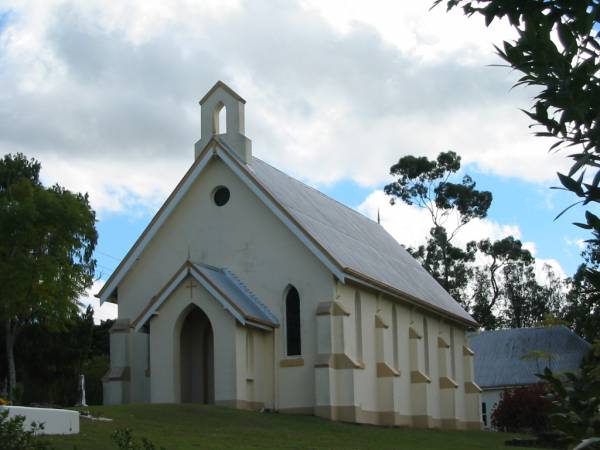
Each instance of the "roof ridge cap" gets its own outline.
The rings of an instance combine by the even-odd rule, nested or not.
[[[551,326],[541,326],[527,327],[509,328],[505,328],[489,330],[482,330],[477,333],[478,334],[489,333],[493,333],[512,332],[520,330],[526,330],[547,329],[551,329],[557,327],[561,327],[564,325],[553,325]]]
[[[206,268],[217,271],[221,270],[219,267],[213,266],[209,264],[201,262],[194,262],[190,260],[187,260],[194,266],[198,266]]]

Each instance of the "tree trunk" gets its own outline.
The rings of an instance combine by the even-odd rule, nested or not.
[[[16,327],[14,330],[11,324],[10,319],[7,319],[5,325],[6,351],[8,366],[9,383],[8,388],[8,399],[12,402],[14,399],[14,393],[16,386],[16,370],[14,356],[14,345],[16,334]]]

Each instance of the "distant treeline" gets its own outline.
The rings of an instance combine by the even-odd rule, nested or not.
[[[74,406],[79,400],[78,380],[80,374],[85,375],[87,403],[91,405],[102,404],[102,377],[109,368],[109,336],[108,332],[114,321],[104,321],[99,325],[94,323],[92,307],[88,308],[69,320],[61,331],[51,331],[43,325],[29,324],[20,331],[17,351],[15,356],[19,380],[15,394],[15,403],[26,405],[35,404],[48,405]],[[8,376],[6,364],[0,364],[0,397],[4,393]],[[6,361],[5,338],[4,333],[0,330],[0,361]]]

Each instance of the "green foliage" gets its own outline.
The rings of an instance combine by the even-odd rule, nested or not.
[[[533,350],[521,356],[520,359],[524,360],[533,361],[536,363],[538,373],[541,372],[543,368],[552,368],[552,362],[557,360],[557,355],[550,352],[545,351],[541,350]]]
[[[554,315],[550,313],[545,314],[542,320],[536,324],[536,327],[547,327],[558,326],[562,325],[563,326],[568,327],[572,324],[570,322]]]
[[[44,404],[72,406],[79,400],[78,387],[79,374],[85,374],[87,403],[91,405],[102,403],[102,377],[108,369],[108,349],[109,335],[108,330],[113,321],[106,321],[99,325],[94,324],[92,307],[89,308],[66,321],[62,330],[52,330],[42,324],[28,324],[22,328],[19,339],[19,352],[16,358],[16,364],[23,383],[22,404]],[[3,371],[0,367],[0,377]]]
[[[450,151],[440,153],[435,161],[424,157],[404,156],[390,168],[390,174],[397,177],[396,181],[385,186],[384,190],[386,194],[391,196],[391,203],[394,204],[396,197],[409,205],[415,205],[427,209],[431,215],[434,227],[443,226],[451,213],[457,213],[458,219],[457,229],[475,218],[485,218],[493,197],[489,191],[477,191],[475,182],[466,174],[458,184],[449,180],[460,170],[461,157],[454,152]],[[450,239],[454,236],[452,231]]]
[[[433,226],[426,244],[416,249],[408,249],[413,255],[455,299],[464,301],[464,292],[471,273],[469,263],[474,261],[475,244],[469,244],[465,250],[453,245],[452,241],[458,231],[472,219],[486,217],[493,195],[487,191],[477,191],[475,182],[466,174],[458,183],[452,181],[461,167],[461,157],[454,152],[441,152],[435,160],[410,155],[402,157],[390,170],[391,175],[397,177],[396,181],[385,186],[384,190],[386,194],[391,196],[392,205],[398,199],[409,205],[415,205],[425,209],[430,213]]]
[[[493,426],[499,430],[515,432],[520,431],[532,431],[537,434],[547,431],[550,424],[547,412],[550,406],[550,402],[546,397],[547,390],[544,384],[539,383],[533,385],[506,390],[502,392],[500,400],[492,414],[491,422]]]
[[[460,302],[465,303],[464,291],[468,284],[472,271],[469,264],[473,262],[475,258],[475,244],[470,242],[465,250],[451,244],[444,227],[439,226],[431,229],[429,237],[425,245],[421,245],[416,249],[407,249],[421,264],[454,298]]]
[[[586,439],[600,435],[600,341],[596,341],[593,345],[589,355],[582,361],[580,374],[566,373],[562,375],[557,375],[547,368],[538,377],[548,383],[549,391],[548,398],[552,405],[550,417],[555,428],[565,434],[570,443],[579,443]],[[594,442],[588,442],[588,446],[593,446]]]
[[[548,280],[548,285],[542,285],[537,281],[533,264],[525,265],[517,262],[509,264],[503,268],[505,283],[505,301],[504,316],[506,317],[505,326],[510,328],[533,327],[549,314],[555,314],[559,312],[559,308],[563,301],[562,287],[562,280],[558,279],[547,264],[545,268]]]
[[[87,403],[90,405],[99,405],[103,403],[103,388],[102,379],[109,369],[110,362],[108,353],[100,355],[94,355],[83,361],[81,373],[85,376],[85,380]]]
[[[600,249],[595,241],[587,244],[587,247],[583,253],[584,262],[580,266],[572,279],[569,291],[566,297],[566,302],[563,312],[564,319],[568,321],[576,333],[590,342],[600,338],[600,291],[597,287],[597,284],[590,281],[589,273],[597,273],[600,268]]]
[[[549,265],[544,265],[545,277],[544,284],[536,278],[535,267],[535,260],[528,250],[524,249],[521,242],[510,236],[492,243],[488,240],[483,240],[478,243],[478,249],[485,263],[474,270],[474,276],[471,284],[472,292],[471,314],[484,329],[544,326],[555,324],[565,324],[565,321],[555,318],[561,315],[561,308],[565,301],[565,283],[553,271]]]
[[[13,155],[8,154],[0,160],[0,234],[3,238],[0,243],[0,319],[3,324],[11,391],[17,385],[13,351],[19,333],[26,324],[42,323],[49,328],[59,329],[78,312],[77,300],[92,283],[96,264],[92,254],[97,240],[95,225],[95,214],[91,209],[87,195],[73,193],[57,185],[47,188],[39,181],[40,163],[21,154]]]
[[[45,189],[39,182],[39,163],[33,160],[28,161],[20,154],[15,156],[7,155],[0,162],[0,234],[4,237],[0,243],[0,282],[3,286],[0,305],[0,313],[3,318],[26,323],[35,320],[41,320],[50,325],[61,327],[65,316],[75,311],[77,306],[73,300],[83,294],[93,281],[95,262],[92,255],[96,242],[95,215],[90,208],[87,195],[75,194],[57,185]]]
[[[44,429],[43,424],[32,423],[29,431],[24,428],[25,417],[21,416],[17,416],[10,418],[8,416],[8,410],[0,411],[0,442],[3,450],[50,450],[53,448],[49,443],[35,435]]]
[[[481,14],[488,25],[497,19],[505,18],[518,33],[514,42],[504,41],[502,46],[496,48],[498,55],[511,67],[523,75],[516,84],[533,86],[538,92],[529,111],[524,111],[541,130],[535,135],[554,139],[550,150],[573,148],[568,156],[573,162],[568,174],[558,174],[560,188],[570,192],[580,199],[577,203],[596,206],[600,201],[600,44],[599,38],[600,0],[524,0],[516,1],[494,0],[435,0],[434,6],[445,2],[449,10],[460,6],[466,15]],[[585,222],[575,224],[591,231],[593,236],[591,243],[600,244],[600,218],[589,209],[585,214]],[[600,292],[600,273],[597,268],[582,269],[580,276],[586,276],[591,287]]]
[[[142,438],[140,442],[134,439],[131,429],[120,429],[115,431],[114,431],[111,437],[118,447],[119,450],[157,450],[157,448],[151,441],[146,438]],[[165,447],[160,447],[160,450],[165,450]]]
[[[514,272],[514,268],[518,265],[533,269],[534,259],[528,250],[524,249],[521,242],[511,236],[499,240],[492,243],[489,239],[481,240],[477,245],[478,250],[484,255],[489,262],[478,269],[474,282],[473,309],[473,316],[485,329],[492,329],[500,327],[503,321],[498,318],[494,311],[499,302],[508,303],[503,301],[508,294],[518,291],[517,285],[520,281],[513,277],[508,276]],[[530,301],[526,297],[524,301]],[[514,295],[512,300],[516,300]]]

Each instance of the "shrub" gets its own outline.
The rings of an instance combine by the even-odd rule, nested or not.
[[[89,405],[101,405],[103,401],[103,394],[102,377],[105,375],[109,368],[110,364],[108,355],[94,355],[84,362],[82,366],[82,372],[85,376],[86,396],[88,406]]]
[[[577,373],[566,372],[560,375],[554,374],[548,367],[539,377],[548,382],[549,392],[548,396],[552,406],[550,417],[555,429],[565,434],[570,443],[581,443],[582,447],[577,448],[600,448],[597,439],[600,435],[600,341],[595,341],[591,350],[581,363],[581,370]]]
[[[43,424],[32,423],[31,430],[25,430],[24,425],[25,418],[22,416],[8,417],[8,410],[0,411],[0,442],[3,450],[51,450],[52,448],[47,442],[35,436],[36,433],[43,430]]]
[[[548,414],[551,407],[551,401],[546,397],[547,391],[546,384],[538,383],[533,385],[505,390],[501,395],[500,401],[492,414],[492,425],[496,428],[502,431],[518,432],[521,431],[532,431],[537,434],[547,431],[549,429],[550,423]]]

